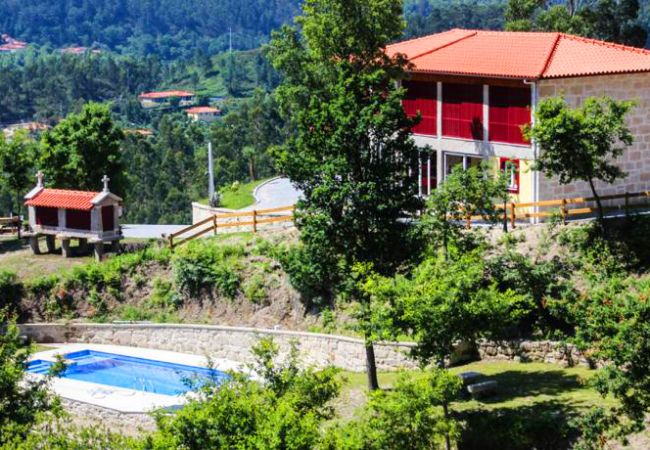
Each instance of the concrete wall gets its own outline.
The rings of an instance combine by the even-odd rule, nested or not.
[[[301,332],[200,325],[142,324],[25,324],[20,326],[22,333],[41,343],[69,342],[122,345],[173,351],[228,359],[239,362],[251,362],[250,348],[262,336],[272,336],[283,352],[287,351],[292,340],[299,344],[305,364],[321,367],[333,365],[346,370],[361,372],[365,370],[365,352],[363,340],[340,336]],[[485,359],[549,362],[567,365],[588,365],[588,361],[573,347],[550,341],[521,341],[502,343],[480,342],[478,348],[480,356]],[[379,370],[396,370],[402,368],[417,368],[417,363],[408,357],[408,351],[413,347],[413,343],[379,343],[374,346]]]
[[[596,187],[600,194],[607,195],[650,190],[650,73],[631,74],[570,78],[554,80],[542,80],[539,85],[540,100],[551,96],[563,96],[571,106],[578,106],[588,97],[606,95],[619,100],[635,100],[638,105],[628,114],[628,124],[636,141],[618,161],[618,165],[629,174],[627,178],[612,185],[600,184]],[[562,187],[555,179],[548,180],[540,173],[540,200],[571,197],[592,196],[587,182],[576,182]]]

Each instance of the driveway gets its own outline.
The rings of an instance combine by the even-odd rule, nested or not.
[[[253,194],[256,200],[255,204],[242,209],[249,210],[257,209],[257,210],[274,208],[293,205],[298,201],[301,196],[301,192],[296,189],[287,178],[278,177],[270,180],[258,186],[255,190]]]

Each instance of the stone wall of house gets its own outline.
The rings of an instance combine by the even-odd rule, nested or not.
[[[541,81],[539,85],[539,98],[562,95],[570,105],[577,106],[589,97],[606,95],[619,100],[635,100],[637,105],[628,115],[628,124],[635,139],[634,144],[617,160],[619,167],[629,174],[628,177],[611,185],[599,183],[597,187],[599,194],[611,195],[650,190],[650,73],[640,73],[636,74],[628,74],[570,78]],[[575,182],[568,185],[560,185],[556,179],[547,179],[540,173],[540,200],[586,196],[592,196],[587,182]]]
[[[333,365],[345,370],[360,372],[365,371],[365,348],[362,340],[342,336],[290,331],[199,325],[143,324],[22,324],[21,332],[39,343],[85,343],[119,345],[166,350],[222,358],[244,363],[251,362],[250,348],[262,336],[272,336],[283,353],[288,350],[292,341],[298,342],[304,363],[318,367]],[[550,341],[530,341],[523,340],[504,343],[479,342],[478,353],[482,359],[529,361],[556,363],[566,365],[588,365],[588,361],[573,347]],[[408,357],[408,351],[413,347],[413,343],[379,343],[374,346],[379,370],[397,370],[401,368],[414,368],[418,365]],[[463,347],[453,359],[458,361],[469,357],[469,348]]]

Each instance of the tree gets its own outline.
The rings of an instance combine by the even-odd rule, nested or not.
[[[625,122],[625,116],[631,110],[635,103],[631,101],[617,101],[607,97],[589,98],[578,108],[570,108],[564,99],[557,97],[541,100],[535,114],[535,125],[526,131],[527,138],[534,140],[542,150],[533,168],[542,172],[548,177],[557,177],[560,184],[567,184],[578,180],[587,181],[597,204],[599,221],[602,228],[604,220],[603,206],[595,186],[596,179],[609,184],[627,175],[612,160],[622,155],[626,148],[632,144],[633,136]]]
[[[29,189],[33,184],[33,172],[34,160],[37,154],[37,146],[35,142],[27,136],[26,132],[19,132],[14,135],[12,139],[7,141],[0,132],[0,173],[2,177],[1,183],[13,194],[14,204],[13,212],[20,214],[23,202],[22,197]]]
[[[441,369],[432,369],[417,378],[401,374],[392,390],[373,392],[359,420],[352,421],[341,427],[335,427],[329,430],[323,449],[372,450],[395,449],[412,450],[446,448],[451,448],[452,442],[457,441],[460,434],[460,424],[450,416],[448,409],[450,402],[456,398],[462,386],[462,382],[458,376]]]
[[[47,388],[48,378],[34,380],[26,377],[25,368],[32,351],[31,347],[23,345],[20,338],[20,331],[13,321],[7,318],[4,313],[0,313],[0,327],[2,331],[0,335],[0,446],[12,442],[18,441],[28,434],[38,421],[43,419],[43,415],[49,412],[59,413],[59,401],[50,394]]]
[[[583,2],[579,0],[567,0],[563,2],[558,2],[546,0],[509,0],[505,13],[505,29],[512,31],[556,31],[604,40],[637,47],[644,47],[648,36],[647,30],[640,24],[639,17],[641,10],[639,0],[598,0],[591,2]]]
[[[244,448],[290,450],[309,450],[316,447],[321,439],[319,427],[325,419],[331,418],[332,409],[327,403],[339,394],[340,384],[336,377],[337,370],[332,368],[316,371],[312,369],[301,369],[295,345],[284,362],[279,360],[279,347],[270,339],[261,340],[252,350],[256,360],[251,368],[262,378],[261,382],[252,380],[246,376],[232,374],[230,379],[217,386],[209,384],[202,389],[197,399],[191,401],[181,410],[173,415],[161,415],[157,417],[158,431],[146,439],[142,448],[153,449],[185,448],[190,449],[223,448]]]
[[[400,56],[390,58],[383,50],[388,43],[400,37],[403,30],[402,2],[390,0],[307,0],[303,5],[303,15],[296,19],[302,30],[286,26],[275,33],[267,51],[273,65],[285,78],[275,93],[281,110],[294,133],[276,152],[277,165],[305,195],[298,205],[297,223],[308,253],[321,254],[323,249],[331,255],[332,266],[328,270],[338,274],[335,286],[342,290],[355,263],[370,263],[379,274],[391,274],[409,255],[409,224],[405,220],[421,208],[422,202],[417,196],[417,163],[418,153],[409,131],[415,122],[406,117],[401,104],[404,91],[397,87],[395,81],[403,77],[406,61]],[[369,388],[378,388],[372,336],[366,328],[365,335]],[[363,296],[355,301],[368,302]],[[362,291],[353,288],[353,295]]]
[[[121,159],[120,147],[123,136],[122,131],[114,122],[107,106],[95,103],[87,103],[79,113],[70,115],[50,131],[46,132],[42,137],[41,142],[40,168],[44,171],[50,184],[57,187],[84,190],[97,190],[101,185],[102,175],[108,175],[112,181],[112,191],[120,193],[123,187],[123,165]]]
[[[421,231],[434,245],[439,246],[448,254],[451,244],[458,245],[463,232],[463,228],[469,228],[471,216],[481,216],[487,223],[497,223],[502,212],[495,207],[495,199],[503,199],[505,188],[505,180],[502,176],[492,177],[485,166],[475,166],[464,169],[458,164],[440,185],[431,193],[426,212],[423,216],[420,226]]]

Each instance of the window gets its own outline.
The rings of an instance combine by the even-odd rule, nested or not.
[[[459,166],[465,170],[471,167],[478,166],[483,162],[482,158],[464,155],[459,155],[455,154],[445,153],[444,157],[445,169],[445,175],[449,175],[453,171],[454,167]]]
[[[514,193],[519,193],[520,182],[519,171],[519,160],[506,158],[500,158],[500,166],[501,170],[505,173],[508,178],[508,188],[509,192]]]
[[[430,195],[432,190],[436,188],[437,184],[436,176],[437,164],[435,154],[422,153],[420,157],[420,186],[419,190],[420,194],[426,196]]]
[[[414,126],[412,131],[417,134],[430,135],[437,135],[437,129],[436,125],[437,119],[436,110],[437,112],[436,83],[431,83],[415,81],[404,81],[403,86],[407,91],[403,103],[404,109],[408,117],[416,117],[419,111],[422,118],[420,123]]]
[[[451,84],[443,83],[442,128],[442,136],[455,137],[478,140],[483,140],[483,85],[455,84]]]
[[[518,144],[528,144],[522,133],[522,126],[530,123],[531,117],[531,92],[529,88],[519,88],[491,86],[489,98],[490,102],[489,117],[489,137],[490,141]]]

